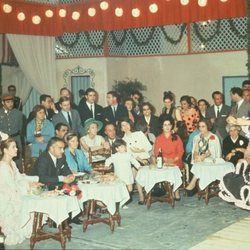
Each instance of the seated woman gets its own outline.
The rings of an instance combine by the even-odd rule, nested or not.
[[[103,137],[97,134],[102,128],[103,125],[101,121],[98,121],[92,118],[90,118],[85,121],[84,126],[84,131],[86,135],[82,137],[81,136],[80,143],[81,147],[87,159],[89,160],[89,151],[93,151],[104,148],[105,149],[110,149],[109,143],[105,141]],[[105,157],[104,157],[100,155],[97,155],[92,158],[92,162],[97,162],[105,160]]]
[[[165,115],[165,119],[162,120],[163,124],[162,125],[163,133],[157,137],[155,143],[154,150],[154,154],[156,158],[159,153],[159,151],[161,151],[163,156],[164,165],[171,166],[177,166],[182,169],[183,165],[182,159],[184,152],[184,150],[182,141],[178,135],[173,131],[175,124],[174,120],[170,117]],[[175,193],[175,199],[180,201],[180,197],[178,189]]]
[[[159,119],[158,117],[154,115],[155,111],[155,109],[151,103],[147,102],[146,102],[142,104],[142,115],[139,117],[137,122],[143,123],[148,126],[149,132],[154,134],[156,137],[159,133]]]
[[[33,158],[37,158],[40,154],[42,152],[46,149],[48,141],[54,136],[55,132],[53,124],[47,119],[46,120],[45,111],[46,113],[45,108],[43,105],[37,105],[33,108],[32,112],[34,117],[27,125],[26,133],[27,135],[27,141],[32,144],[31,145],[31,157]]]
[[[66,161],[67,161],[69,167],[73,173],[82,172],[86,172],[91,173],[92,171],[92,169],[82,150],[78,149],[79,143],[78,137],[76,133],[69,133],[65,135],[64,139],[67,146],[66,147],[64,152],[66,157]]]
[[[244,158],[244,154],[246,150],[248,143],[248,139],[247,139],[241,135],[239,135],[240,130],[241,130],[239,126],[235,125],[230,125],[229,130],[229,134],[223,141],[222,153],[226,161],[232,162],[236,167],[237,161]]]
[[[217,136],[211,132],[210,131],[212,127],[210,121],[205,119],[199,121],[198,126],[200,133],[194,137],[193,141],[192,160],[192,164],[194,165],[198,163],[200,164],[204,162],[214,162],[212,161],[218,158],[221,158],[221,149],[220,142]],[[188,192],[194,189],[196,184],[197,179],[194,175],[192,179],[192,180],[186,188],[187,191],[190,196],[194,193],[192,192]]]
[[[1,202],[0,209],[0,224],[2,231],[6,237],[5,242],[6,245],[14,245],[20,243],[25,240],[26,237],[31,237],[32,225],[24,227],[21,223],[20,213],[22,209],[22,196],[27,194],[30,186],[40,186],[37,176],[27,176],[24,174],[20,174],[13,159],[13,158],[17,156],[17,149],[15,140],[13,138],[5,139],[9,136],[2,136],[1,134],[3,140],[1,142],[1,152],[4,154],[0,162],[0,198]]]
[[[132,155],[143,165],[145,165],[149,163],[150,155],[149,151],[150,152],[152,148],[152,146],[143,132],[139,131],[134,131],[134,129],[133,125],[129,119],[126,118],[121,121],[119,128],[122,134],[122,138],[127,144],[127,148],[128,152],[133,154]]]

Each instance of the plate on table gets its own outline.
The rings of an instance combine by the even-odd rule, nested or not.
[[[87,173],[81,172],[76,172],[78,173],[74,173],[75,177],[81,177],[85,175]]]

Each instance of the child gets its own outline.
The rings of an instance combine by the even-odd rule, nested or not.
[[[105,166],[109,168],[112,163],[114,166],[114,173],[125,183],[130,194],[130,200],[128,201],[131,201],[131,194],[134,181],[133,173],[132,171],[131,164],[133,164],[136,168],[140,168],[140,163],[129,153],[127,152],[126,143],[125,141],[121,139],[117,139],[114,143],[114,148],[115,148],[117,152],[110,157],[105,161]],[[125,204],[123,207],[125,209],[129,208]]]

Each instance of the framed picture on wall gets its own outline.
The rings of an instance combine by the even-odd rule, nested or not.
[[[223,76],[223,91],[225,98],[225,104],[231,106],[230,89],[234,87],[242,87],[242,83],[244,80],[248,80],[248,77],[246,76]]]

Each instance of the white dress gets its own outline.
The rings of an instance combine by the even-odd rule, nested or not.
[[[90,148],[93,147],[101,146],[104,140],[105,139],[101,136],[99,135],[96,135],[92,140],[88,135],[84,135],[86,136],[81,137],[81,141],[88,145]],[[93,162],[97,162],[100,161],[105,160],[105,157],[101,156],[97,156],[99,155],[95,156],[94,156],[92,160]],[[81,148],[83,151],[85,155],[89,162],[89,154],[82,146]]]
[[[128,135],[125,134],[123,138],[123,139],[127,144],[127,151],[132,154],[135,158],[139,157],[141,159],[149,159],[150,157],[150,153],[148,153],[152,150],[152,146],[147,138],[143,132],[139,131],[135,131]],[[146,150],[144,151],[146,152],[136,153],[132,152],[131,149],[133,147]]]
[[[114,171],[115,175],[117,175],[126,185],[133,184],[134,182],[133,174],[131,166],[132,163],[136,168],[139,168],[140,166],[139,162],[129,153],[128,152],[120,153],[118,152],[114,154],[105,161],[105,166],[110,166],[112,163],[114,166]]]
[[[27,176],[24,174],[20,174],[18,170],[14,161],[10,164],[14,167],[12,169],[7,162],[0,161],[0,202],[1,200],[0,209],[0,226],[2,227],[2,231],[6,237],[5,242],[6,245],[14,245],[22,242],[26,237],[30,237],[32,228],[24,227],[21,224],[21,219],[20,212],[22,208],[22,196],[27,194],[30,181],[38,181],[38,176]]]

